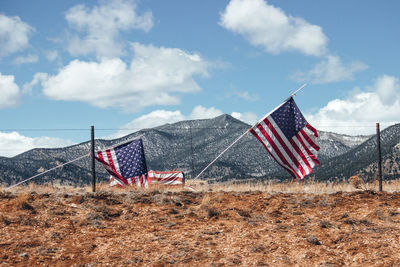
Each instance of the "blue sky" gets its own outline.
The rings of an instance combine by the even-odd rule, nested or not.
[[[400,107],[399,52],[400,1],[317,1],[210,0],[198,1],[176,0],[166,1],[146,0],[136,1],[132,0],[100,1],[2,0],[0,7],[0,156],[12,156],[35,147],[54,147],[74,144],[88,140],[90,126],[95,125],[96,137],[111,138],[125,135],[143,128],[189,119],[211,118],[226,113],[251,124],[270,111],[304,83],[309,84],[294,98],[307,119],[317,129],[349,134],[372,134],[375,130],[375,123],[380,121],[382,129],[399,121]]]

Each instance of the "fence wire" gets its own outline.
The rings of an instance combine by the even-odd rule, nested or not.
[[[149,169],[160,170],[183,170],[189,179],[195,177],[208,163],[234,140],[247,129],[247,126],[241,127],[199,127],[191,126],[180,128],[170,127],[146,129],[154,132],[143,137],[144,146]],[[218,160],[202,178],[215,178],[219,181],[224,181],[231,178],[243,179],[247,178],[262,179],[279,177],[290,178],[272,159],[258,141],[249,134],[237,143],[234,149],[228,152]],[[40,148],[24,153],[12,158],[0,158],[0,165],[6,166],[10,170],[14,168],[19,170],[19,177],[15,177],[14,183],[41,171],[55,167],[89,152],[89,141],[66,148],[52,148],[48,149]],[[355,170],[350,170],[340,177],[334,175],[335,169],[341,168],[347,164],[346,159],[332,161],[332,157],[322,157],[322,164],[312,176],[319,179],[318,174],[319,169],[325,170],[323,174],[338,179],[351,175],[351,171],[356,172],[360,166],[367,166],[368,170],[363,172],[369,179],[373,178],[377,171],[376,135],[371,135],[367,141],[368,145],[363,149],[368,151],[357,150],[357,146],[351,149],[355,155],[363,155],[353,166]],[[86,184],[90,182],[90,164],[89,159],[82,159],[69,166],[54,170],[51,174],[44,175],[41,181],[45,183],[54,180],[74,184]],[[400,174],[400,158],[399,153],[390,158],[385,158],[400,141],[384,135],[380,136],[383,155],[383,175],[387,178],[398,178]],[[87,132],[90,138],[90,128],[15,128],[13,129],[0,129],[0,132],[30,132]],[[116,131],[136,132],[139,128],[95,128],[95,132]],[[367,125],[343,125],[339,126],[321,125],[317,129],[338,127],[357,128],[375,128],[375,126]],[[96,169],[98,181],[107,181],[109,176],[98,163]],[[115,144],[113,140],[96,139],[95,146],[99,148]],[[0,151],[21,151],[10,148],[0,148]],[[339,157],[344,155],[337,151]],[[147,131],[142,129],[138,134]],[[326,170],[332,168],[331,172]],[[153,133],[157,137],[152,137]],[[3,172],[4,176],[8,172]]]

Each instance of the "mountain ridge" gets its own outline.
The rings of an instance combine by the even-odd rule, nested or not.
[[[188,179],[195,176],[238,137],[252,126],[225,114],[211,119],[187,120],[141,130],[113,140],[95,139],[95,149],[103,149],[130,140],[136,136],[142,135],[145,152],[149,170],[167,170],[176,169],[184,171]],[[323,180],[341,179],[353,173],[362,172],[365,168],[365,174],[372,175],[374,168],[370,166],[373,162],[371,153],[374,149],[373,136],[351,136],[334,133],[319,131],[320,138],[318,139],[321,149],[318,157],[322,162],[313,175],[316,179]],[[222,156],[202,175],[201,179],[215,179],[221,181],[232,179],[291,179],[289,175],[273,160],[260,142],[250,134],[247,134]],[[0,157],[0,170],[2,174],[0,181],[5,184],[13,184],[38,173],[42,170],[51,168],[89,153],[90,147],[90,141],[82,143],[66,147],[46,149],[39,148],[28,151],[11,158]],[[35,182],[44,183],[55,180],[63,184],[72,184],[77,185],[90,183],[90,162],[88,157],[66,166],[59,170],[44,175]],[[395,125],[382,131],[382,144],[389,147],[384,149],[383,156],[391,154],[393,149],[400,141],[400,125]],[[96,170],[99,181],[107,181],[108,176],[100,164],[96,164]],[[362,163],[357,164],[358,157]],[[353,150],[355,154],[347,154]]]

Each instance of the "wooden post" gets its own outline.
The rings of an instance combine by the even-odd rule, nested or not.
[[[377,144],[378,160],[378,169],[379,187],[379,192],[382,192],[382,167],[381,160],[382,162],[381,156],[381,152],[380,135],[380,127],[379,123],[376,123],[377,140]]]
[[[95,192],[96,183],[95,170],[95,156],[94,139],[94,126],[91,126],[91,164],[92,182],[92,192]]]

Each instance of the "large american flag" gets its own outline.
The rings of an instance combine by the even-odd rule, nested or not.
[[[142,139],[137,139],[130,142],[117,146],[113,148],[102,151],[97,152],[98,155],[97,160],[102,163],[105,168],[111,175],[115,179],[122,185],[130,185],[135,184],[140,187],[148,187],[147,168],[143,146]]]
[[[265,147],[272,157],[295,178],[302,179],[308,174],[313,172],[313,166],[320,163],[316,157],[317,151],[321,148],[315,143],[318,136],[317,130],[309,124],[303,116],[292,97],[290,98],[269,115],[252,127],[250,131]]]

